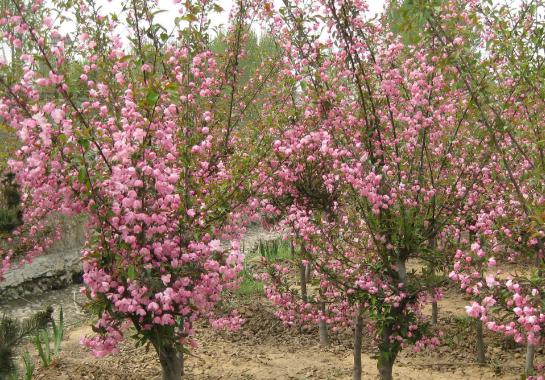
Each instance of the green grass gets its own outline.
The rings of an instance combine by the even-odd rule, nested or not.
[[[282,261],[292,257],[290,243],[291,242],[280,239],[276,239],[274,240],[260,240],[256,247],[247,254],[245,261],[245,267],[241,274],[242,280],[239,288],[236,292],[237,295],[245,297],[263,294],[263,284],[261,281],[255,280],[253,276],[255,272],[253,263],[257,257],[265,257],[269,262]]]
[[[258,255],[265,258],[269,261],[281,261],[292,257],[290,242],[282,239],[276,239],[272,240],[268,240],[266,241],[260,240],[255,250],[248,257],[254,257]]]
[[[241,273],[242,279],[239,289],[235,293],[243,297],[251,296],[261,294],[263,294],[263,286],[262,282],[255,280],[252,275],[248,269],[244,269]]]

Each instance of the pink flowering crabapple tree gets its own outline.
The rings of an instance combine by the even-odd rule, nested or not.
[[[247,223],[255,218],[258,202],[254,196],[259,184],[256,168],[270,150],[267,131],[277,123],[277,107],[286,102],[277,59],[266,59],[242,81],[239,64],[245,59],[244,43],[249,30],[253,4],[240,0],[232,8],[225,37],[226,51],[217,54],[210,51],[210,16],[222,9],[210,1],[178,2],[180,15],[173,30],[167,30],[155,21],[159,10],[155,1],[127,1],[119,14],[109,14],[92,0],[51,2],[14,0],[0,19],[2,37],[14,45],[23,67],[15,72],[7,62],[1,65],[0,118],[16,130],[23,144],[10,164],[23,193],[24,225],[18,232],[27,239],[37,236],[56,215],[86,214],[89,234],[83,256],[85,293],[90,299],[88,307],[98,316],[94,336],[82,340],[99,357],[113,352],[131,324],[139,344],[151,344],[158,354],[165,379],[179,379],[183,373],[183,354],[193,343],[194,321],[206,317],[215,328],[237,329],[243,321],[235,312],[229,313],[221,305],[222,295],[237,286],[243,258],[237,242]],[[12,252],[2,252],[1,274],[10,268]],[[52,238],[33,247],[26,260],[42,252]],[[232,243],[227,248],[219,239]]]
[[[478,190],[490,163],[490,152],[482,148],[488,141],[486,136],[473,133],[469,91],[458,85],[460,78],[456,69],[441,55],[436,55],[436,45],[427,41],[414,45],[406,45],[392,33],[388,18],[370,19],[364,1],[323,1],[286,2],[277,13],[269,12],[269,26],[283,43],[286,64],[291,65],[290,74],[298,84],[293,107],[297,109],[293,125],[273,144],[280,163],[273,162],[271,169],[280,180],[270,192],[273,196],[286,195],[296,200],[286,217],[295,233],[305,241],[307,251],[314,253],[314,267],[327,285],[336,289],[340,301],[345,300],[350,304],[358,322],[365,318],[372,324],[378,350],[377,359],[381,379],[391,379],[393,365],[398,354],[407,344],[415,344],[415,349],[438,343],[437,338],[430,335],[429,322],[421,313],[421,308],[443,281],[428,270],[419,271],[406,269],[410,260],[420,265],[430,262],[443,264],[450,257],[437,249],[437,240],[447,240],[446,232],[456,228],[465,209],[477,203]],[[331,198],[331,213],[320,210],[301,192],[300,181],[314,162],[326,162],[327,170],[314,170],[313,195],[319,194],[321,199]],[[355,350],[354,380],[361,378],[360,352]],[[361,347],[361,323],[355,323],[355,347]],[[294,154],[306,156],[306,160],[294,163],[284,159]],[[290,303],[292,299],[275,294],[275,298]]]
[[[320,345],[329,345],[328,326],[335,329],[351,326],[354,313],[344,294],[331,285],[320,271],[315,271],[314,266],[319,261],[320,249],[312,244],[312,234],[317,232],[309,228],[309,213],[335,219],[335,192],[326,190],[322,177],[332,171],[332,160],[319,152],[319,147],[328,136],[318,131],[310,132],[303,122],[292,126],[285,134],[282,140],[275,142],[277,157],[270,161],[272,172],[267,174],[270,186],[264,186],[262,196],[269,200],[280,220],[276,226],[291,242],[292,256],[290,261],[282,260],[265,261],[265,272],[260,277],[265,284],[265,293],[269,300],[278,307],[277,316],[287,325],[319,326]],[[298,273],[298,286],[294,286],[292,279],[293,272]],[[289,151],[280,147],[281,141],[290,146]]]
[[[543,64],[543,13],[545,5],[542,1],[523,1],[517,5],[472,1],[468,2],[450,1],[448,7],[435,9],[428,21],[430,31],[441,43],[444,52],[461,75],[462,84],[472,95],[471,101],[482,123],[476,125],[489,136],[490,144],[494,151],[491,180],[484,189],[482,200],[487,205],[473,215],[473,221],[467,227],[473,239],[460,248],[455,257],[456,261],[451,278],[459,282],[463,289],[475,298],[466,309],[469,315],[482,321],[490,330],[503,334],[517,343],[527,345],[526,376],[534,375],[533,359],[536,346],[542,345],[545,316],[542,297],[543,289],[544,241],[545,233],[543,219],[545,179],[544,128],[543,76],[539,73]],[[518,271],[514,263],[527,265],[530,270]],[[452,28],[456,29],[460,35],[452,36]]]

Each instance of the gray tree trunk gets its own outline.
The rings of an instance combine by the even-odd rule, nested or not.
[[[390,351],[391,344],[390,341],[390,335],[392,335],[392,330],[391,326],[385,326],[383,329],[381,339],[382,340],[379,346],[380,350],[378,362],[379,378],[381,380],[393,380],[393,367],[396,357],[397,353]]]
[[[305,268],[305,272],[306,282],[308,283],[310,281],[312,273],[312,264],[309,262],[308,262]]]
[[[329,344],[329,340],[327,324],[325,320],[326,319],[321,319],[319,321],[319,333],[320,345],[324,346],[328,346]],[[324,317],[325,318],[326,312],[326,307],[324,302],[320,302],[320,308]]]
[[[306,268],[305,263],[304,265],[301,261],[300,266],[300,276],[301,296],[303,302],[307,303],[308,301],[307,287]]]
[[[362,364],[361,355],[362,351],[363,329],[363,321],[362,310],[361,306],[358,306],[356,318],[355,323],[354,342],[353,357],[353,380],[361,380],[362,376]]]
[[[172,346],[161,346],[155,348],[158,354],[162,371],[162,380],[178,380],[182,379],[183,373],[183,354],[174,347]]]
[[[485,347],[484,341],[483,326],[482,322],[480,319],[476,320],[476,341],[477,355],[477,359],[478,363],[482,365],[486,364]]]
[[[404,283],[406,280],[407,275],[406,270],[406,260],[400,259],[398,259],[397,264],[397,270],[400,281]]]
[[[379,347],[382,345],[378,363],[379,376],[380,380],[393,380],[393,366],[398,352],[391,352],[390,349],[391,345],[390,340],[390,336],[392,333],[391,327],[385,326],[382,333],[382,341]],[[398,257],[397,264],[397,270],[400,283],[405,283],[407,279],[406,263],[406,259],[402,257]]]
[[[525,372],[526,376],[530,376],[534,375],[534,364],[535,350],[535,346],[530,343],[527,343],[526,359],[525,368]]]
[[[392,360],[381,360],[380,359],[378,368],[379,370],[379,376],[380,380],[393,380],[393,367],[394,361]]]

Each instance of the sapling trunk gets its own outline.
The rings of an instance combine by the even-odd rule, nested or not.
[[[155,346],[157,352],[159,357],[160,363],[162,370],[162,380],[178,380],[182,379],[183,373],[183,357],[182,352],[178,351],[174,346]]]
[[[312,273],[312,265],[309,261],[306,265],[305,270],[305,275],[307,284],[310,281]]]
[[[307,285],[306,270],[306,266],[302,261],[300,264],[300,277],[301,297],[303,301],[303,302],[308,303]]]
[[[400,282],[403,283],[406,281],[407,274],[406,273],[406,260],[399,258],[397,264],[397,270]]]
[[[393,366],[398,352],[392,345],[390,337],[393,333],[392,326],[388,323],[382,328],[381,340],[379,347],[379,357],[377,365],[379,373],[379,378],[382,380],[393,380]],[[406,260],[404,257],[398,257],[397,264],[397,271],[400,284],[401,283],[405,283],[407,279]],[[393,308],[390,308],[391,317],[396,318],[397,311]]]
[[[394,360],[390,359],[381,359],[383,360],[379,360],[378,367],[380,380],[392,380],[393,378],[393,368]]]
[[[432,303],[432,324],[436,325],[438,320],[438,305],[436,300],[433,300]]]
[[[357,311],[355,322],[354,340],[353,359],[353,380],[361,380],[362,376],[362,365],[361,356],[362,350],[363,328],[363,323],[362,308],[359,304]]]
[[[477,355],[477,359],[478,363],[482,365],[486,364],[485,347],[484,341],[483,326],[482,322],[480,319],[476,320],[476,341]]]
[[[435,289],[432,289],[432,316],[431,320],[433,325],[436,325],[438,320],[438,306],[437,301],[435,298]],[[429,265],[430,274],[433,279],[435,275],[435,263],[431,262]],[[434,236],[430,241],[430,249],[434,252],[435,252],[436,244],[436,240]]]
[[[535,347],[532,343],[527,343],[526,359],[525,368],[525,372],[526,376],[530,376],[534,375],[534,363],[535,351]]]
[[[320,308],[322,312],[323,317],[319,321],[319,333],[320,345],[325,346],[329,345],[329,339],[327,325],[325,318],[326,312],[326,307],[324,302],[320,302]]]
[[[392,344],[390,340],[390,336],[392,335],[392,330],[391,326],[385,326],[382,331],[381,342],[379,346],[380,351],[377,365],[379,373],[380,380],[393,380],[393,367],[395,360],[396,356],[396,352],[392,352],[390,349]]]

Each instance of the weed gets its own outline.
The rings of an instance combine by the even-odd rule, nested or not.
[[[48,367],[52,362],[55,356],[59,354],[61,349],[61,344],[64,333],[64,324],[63,311],[61,307],[59,314],[59,325],[52,319],[52,336],[49,329],[47,328],[41,330],[35,335],[34,342],[35,345],[41,360],[44,367]],[[51,347],[51,342],[53,342],[53,350]]]
[[[25,351],[22,357],[23,359],[25,372],[24,375],[24,380],[32,380],[33,375],[35,368],[35,364],[28,351]]]
[[[244,269],[241,273],[242,280],[239,288],[236,293],[241,296],[249,296],[263,293],[263,284],[259,281],[254,279],[252,275],[248,269]]]

